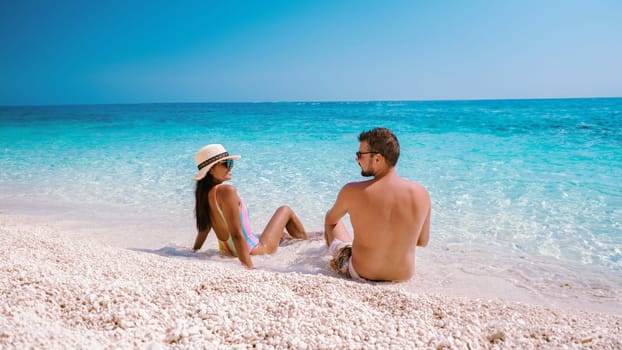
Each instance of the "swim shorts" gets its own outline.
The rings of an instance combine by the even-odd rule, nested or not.
[[[355,270],[352,263],[352,244],[341,241],[337,239],[334,239],[329,248],[329,252],[333,257],[330,262],[330,268],[340,275],[355,280],[363,282],[368,281],[360,276]]]

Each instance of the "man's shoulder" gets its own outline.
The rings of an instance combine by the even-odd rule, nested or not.
[[[428,190],[422,185],[418,183],[409,180],[405,180],[404,187],[405,191],[410,194],[409,196],[416,201],[430,202],[430,196]]]
[[[339,193],[339,197],[343,200],[349,201],[350,200],[358,197],[362,193],[364,192],[367,185],[370,181],[362,181],[358,182],[352,182],[345,184],[342,188]]]
[[[419,183],[402,177],[398,177],[402,186],[414,189],[423,190],[427,191],[423,185]]]
[[[428,197],[430,196],[426,188],[422,184],[400,177],[398,182],[394,183],[393,190],[398,191],[403,193],[407,193],[417,198]]]
[[[344,185],[342,189],[345,190],[359,190],[364,188],[370,184],[373,183],[373,180],[364,180],[366,181],[351,182]]]

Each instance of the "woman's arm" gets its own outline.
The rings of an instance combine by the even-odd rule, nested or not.
[[[203,230],[198,232],[195,241],[193,249],[195,251],[199,250],[202,246],[209,233],[211,229],[211,226],[208,226],[207,228]]]

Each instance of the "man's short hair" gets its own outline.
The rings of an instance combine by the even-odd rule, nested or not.
[[[396,166],[400,153],[400,146],[397,138],[388,128],[373,128],[375,129],[361,132],[358,138],[359,142],[367,142],[371,151],[380,153],[385,159],[390,166]]]

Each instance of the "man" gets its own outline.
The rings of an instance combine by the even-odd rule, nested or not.
[[[376,128],[359,134],[359,148],[356,154],[356,160],[361,168],[362,176],[369,177],[374,176],[371,180],[349,183],[342,188],[333,206],[327,213],[325,219],[325,236],[329,251],[333,256],[331,267],[344,276],[357,280],[392,281],[408,280],[415,274],[415,246],[425,247],[429,240],[431,205],[429,194],[423,186],[399,177],[395,169],[400,151],[398,140],[390,130],[385,128]],[[354,241],[350,236],[341,218],[348,213],[354,232]]]

